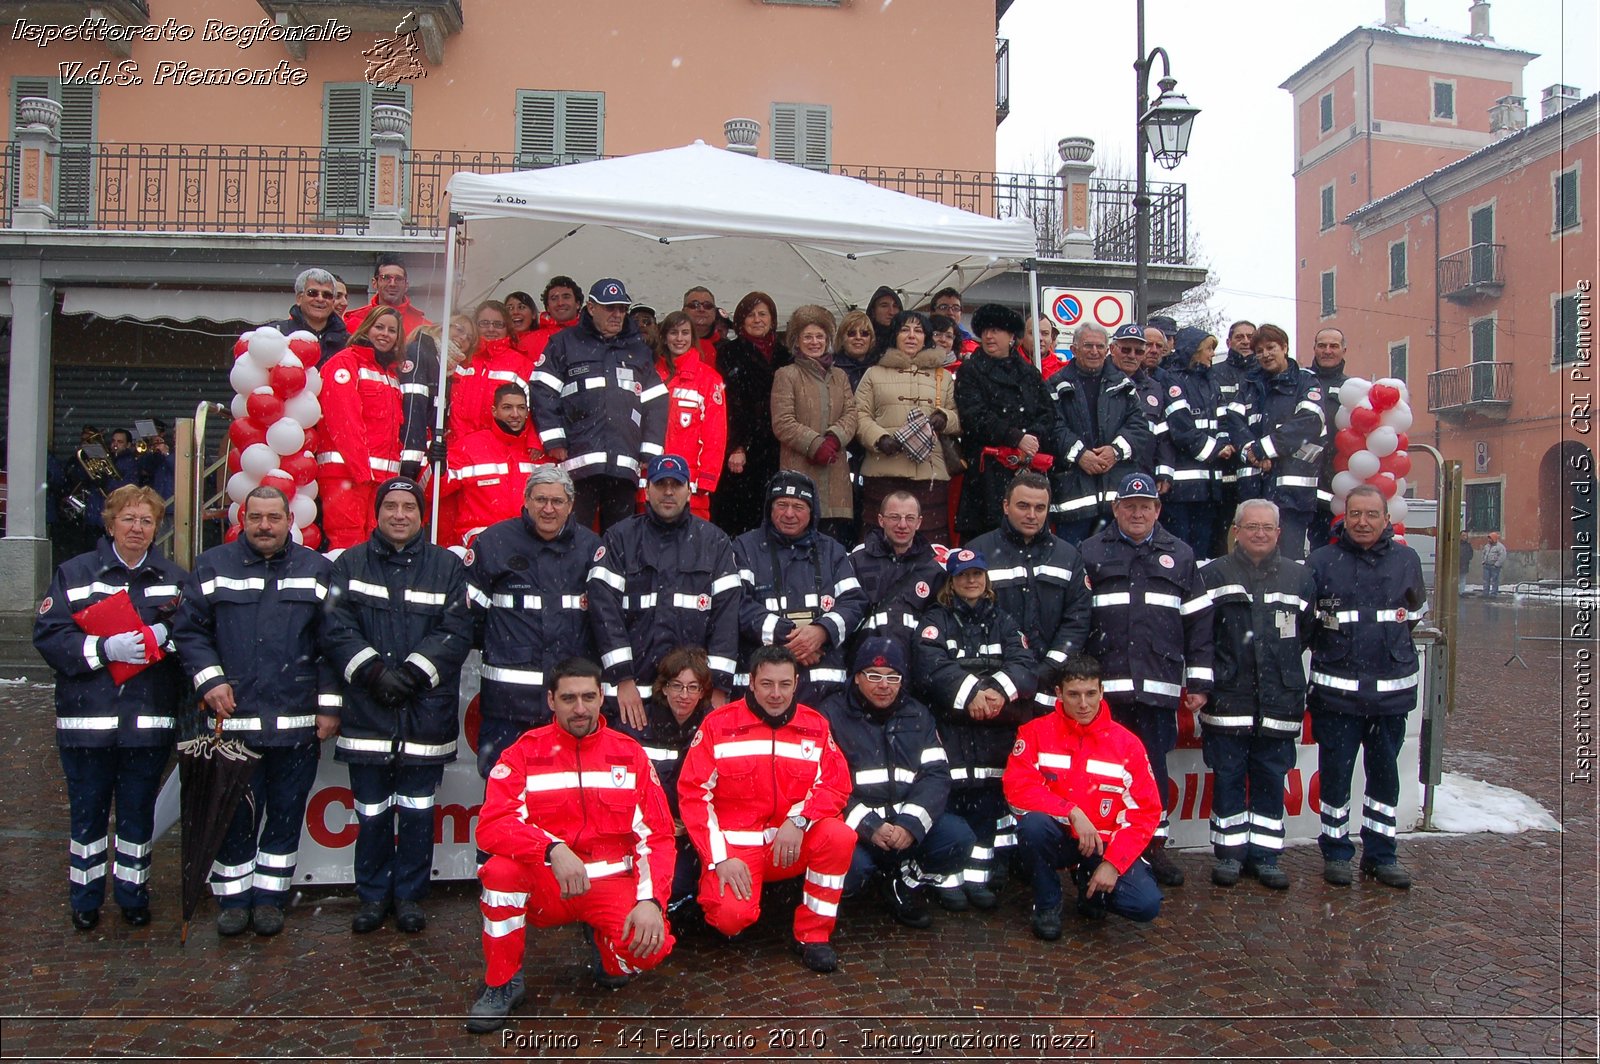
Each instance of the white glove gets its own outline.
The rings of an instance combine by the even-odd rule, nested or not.
[[[168,628],[159,622],[151,625],[155,645],[159,647],[165,645],[169,636]]]
[[[106,658],[110,661],[132,664],[146,664],[147,656],[142,631],[132,631],[113,635],[103,639],[103,651]]]

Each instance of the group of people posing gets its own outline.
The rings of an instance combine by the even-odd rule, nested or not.
[[[712,433],[670,436],[681,380],[646,357],[623,282],[597,282],[575,325],[552,332],[530,376],[491,389],[494,429],[515,437],[501,409],[529,408],[541,457],[483,478],[517,484],[515,511],[488,520],[456,552],[431,543],[427,491],[416,475],[438,442],[424,437],[410,468],[345,489],[362,499],[359,536],[328,556],[294,544],[286,498],[258,487],[241,507],[242,534],[183,572],[150,550],[161,501],[149,489],[126,487],[110,494],[97,549],[62,564],[40,609],[35,644],[55,669],[58,743],[73,808],[69,882],[73,924],[95,927],[108,878],[108,818],[116,796],[114,895],[127,921],[150,920],[147,883],[155,789],[179,715],[198,698],[207,722],[261,753],[254,780],[213,869],[220,934],[281,931],[306,802],[322,740],[348,765],[359,829],[353,931],[422,930],[442,766],[458,756],[459,679],[467,655],[482,650],[477,769],[487,782],[477,830],[487,975],[469,1026],[479,1032],[501,1027],[521,999],[525,927],[588,926],[596,980],[615,988],[666,957],[686,922],[734,937],[758,917],[764,882],[802,877],[793,942],[815,971],[838,963],[829,943],[840,905],[875,889],[892,918],[928,927],[932,908],[993,909],[1007,877],[1020,871],[1033,890],[1031,928],[1042,940],[1062,935],[1063,870],[1083,914],[1151,920],[1184,872],[1167,852],[1168,757],[1181,713],[1197,713],[1214,776],[1212,881],[1290,884],[1279,864],[1285,777],[1308,709],[1319,748],[1323,879],[1353,882],[1351,772],[1359,753],[1366,771],[1360,871],[1404,888],[1411,881],[1396,858],[1398,759],[1419,665],[1409,632],[1426,608],[1420,560],[1392,535],[1385,500],[1372,488],[1355,488],[1333,541],[1299,562],[1310,512],[1280,501],[1315,497],[1316,457],[1303,450],[1323,424],[1318,389],[1290,362],[1278,331],[1256,330],[1257,360],[1215,406],[1169,383],[1161,433],[1137,381],[1105,361],[1105,337],[1080,329],[1073,357],[1048,382],[1016,348],[1021,319],[1001,306],[974,314],[975,348],[952,359],[926,344],[937,323],[898,309],[879,338],[891,344],[852,388],[835,359],[831,315],[816,306],[792,316],[794,362],[772,335],[775,308],[747,296],[734,315],[738,338],[714,346],[720,380],[695,390],[702,423],[726,412],[726,451],[709,468],[698,448]],[[1232,547],[1208,561],[1210,531],[1183,511],[1176,485],[1201,482],[1158,460],[1186,417],[1214,444],[1229,423],[1237,501],[1227,531]],[[78,616],[87,606],[126,590],[141,622],[125,634],[91,635]],[[946,545],[949,471],[965,466],[957,546]],[[667,368],[714,373],[689,318],[691,342]],[[851,483],[848,447],[860,444],[862,484]],[[1143,334],[1115,339],[1118,348],[1145,350]],[[756,419],[734,396],[766,398]],[[742,374],[769,378],[765,390],[739,386]],[[685,338],[671,313],[660,334]]]

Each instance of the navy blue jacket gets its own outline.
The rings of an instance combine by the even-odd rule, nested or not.
[[[599,475],[632,480],[640,477],[649,458],[662,454],[668,410],[667,390],[657,373],[654,358],[630,316],[619,333],[611,338],[601,337],[586,308],[577,324],[554,335],[530,384],[530,403],[544,449],[566,448],[569,456],[562,466],[576,479]]]
[[[112,680],[103,651],[104,638],[86,635],[72,615],[125,589],[145,625],[170,618],[184,587],[185,572],[151,550],[136,568],[129,569],[115,552],[110,538],[102,538],[95,549],[65,561],[56,571],[35,620],[33,639],[36,649],[55,672],[56,736],[61,747],[169,746],[173,743],[177,708],[188,687],[177,659],[171,655],[144,669],[120,686]]]
[[[704,702],[680,725],[662,693],[655,691],[646,703],[646,726],[638,741],[655,769],[665,792],[674,820],[681,820],[677,782],[682,766],[683,756],[694,738],[709,709],[709,703]]]
[[[314,741],[318,711],[336,716],[342,701],[336,675],[322,663],[319,641],[325,617],[332,563],[318,552],[291,542],[270,558],[263,557],[242,537],[202,553],[188,578],[182,605],[174,623],[173,639],[198,696],[224,683],[232,687],[237,708],[222,727],[252,747],[288,746]]]
[[[852,790],[842,815],[847,826],[855,830],[862,843],[867,843],[885,821],[906,829],[919,844],[946,807],[951,788],[950,767],[930,710],[904,692],[890,709],[879,712],[864,701],[853,684],[829,697],[816,707],[828,719],[833,739],[844,754],[852,775]]]
[[[1221,424],[1222,405],[1213,371],[1210,366],[1192,365],[1186,370],[1169,372],[1166,376],[1167,383],[1165,416],[1170,446],[1163,452],[1171,467],[1157,470],[1158,474],[1173,482],[1165,501],[1203,503],[1219,501],[1222,461],[1218,455],[1230,441]]]
[[[482,650],[481,716],[540,728],[553,720],[545,694],[545,676],[566,657],[596,658],[588,613],[587,578],[600,538],[571,518],[553,540],[543,540],[525,513],[493,525],[480,534],[467,554],[466,576],[476,624],[476,643]]]
[[[1199,715],[1205,729],[1228,734],[1255,734],[1267,738],[1295,738],[1301,733],[1306,703],[1306,673],[1302,656],[1316,631],[1315,584],[1307,567],[1274,553],[1258,566],[1238,547],[1231,553],[1202,564],[1202,573],[1212,604],[1214,632],[1214,680],[1210,699]]]
[[[872,635],[888,637],[900,643],[909,656],[920,626],[920,619],[929,607],[946,578],[944,563],[948,548],[930,543],[918,532],[904,555],[896,555],[882,528],[870,528],[850,554],[849,560],[866,598],[865,615],[851,641],[852,645]]]
[[[1088,395],[1076,361],[1071,361],[1045,384],[1057,406],[1060,459],[1052,469],[1052,515],[1059,521],[1075,521],[1108,514],[1122,477],[1137,471],[1153,472],[1154,438],[1135,384],[1107,360],[1102,370],[1097,410],[1098,435],[1090,418]],[[1108,473],[1094,477],[1076,465],[1083,452],[1108,444],[1114,446],[1120,459]]]
[[[1313,551],[1307,563],[1313,577],[1321,623],[1312,644],[1310,710],[1362,715],[1404,715],[1415,707],[1421,668],[1410,632],[1427,608],[1421,561],[1413,549],[1395,541],[1389,528],[1370,549],[1357,546],[1342,527],[1338,541]]]
[[[445,763],[455,759],[459,726],[458,688],[461,664],[471,648],[473,629],[464,568],[453,552],[430,544],[420,534],[398,549],[375,531],[367,542],[344,551],[334,563],[330,587],[331,614],[324,627],[324,652],[345,683],[336,758],[351,763],[385,763],[397,758],[401,764]],[[365,682],[379,664],[395,669],[407,661],[426,674],[428,685],[398,709],[382,706],[370,695]]]
[[[1285,509],[1309,513],[1316,509],[1324,426],[1320,383],[1313,373],[1299,367],[1291,360],[1284,372],[1268,377],[1257,365],[1240,385],[1240,395],[1248,393],[1251,399],[1243,405],[1250,415],[1259,414],[1259,420],[1252,422],[1233,409],[1224,419],[1229,435],[1240,447],[1272,462],[1271,471],[1256,480],[1259,486],[1248,492],[1241,486],[1241,497],[1263,497]]]
[[[286,336],[296,331],[305,331],[317,336],[321,351],[320,362],[306,364],[305,368],[309,369],[326,361],[349,345],[350,333],[341,315],[337,313],[331,313],[323,331],[319,334],[307,324],[298,305],[290,307],[288,318],[267,324],[277,329]]]

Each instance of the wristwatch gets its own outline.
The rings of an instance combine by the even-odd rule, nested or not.
[[[810,826],[812,821],[804,816],[796,814],[788,819],[803,831],[807,830]]]

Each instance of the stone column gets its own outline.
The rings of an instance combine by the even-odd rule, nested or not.
[[[18,104],[20,122],[15,132],[18,147],[17,200],[11,225],[15,229],[50,229],[55,225],[55,188],[60,148],[59,127],[63,105],[46,97],[23,97]]]
[[[51,575],[49,539],[45,520],[46,460],[50,438],[51,384],[52,374],[50,348],[55,287],[42,281],[40,261],[36,258],[15,263],[8,290],[13,308],[8,410],[7,491],[6,536],[0,540],[0,613],[30,612],[42,596]]]
[[[372,142],[374,150],[374,198],[367,231],[368,236],[401,236],[405,220],[405,177],[403,167],[404,155],[411,127],[411,112],[406,108],[394,105],[374,105],[371,116]]]
[[[1063,164],[1058,172],[1062,185],[1062,197],[1063,257],[1073,259],[1093,259],[1093,241],[1091,211],[1091,180],[1096,168],[1093,162],[1094,141],[1090,137],[1063,137],[1058,143],[1058,152]]]

